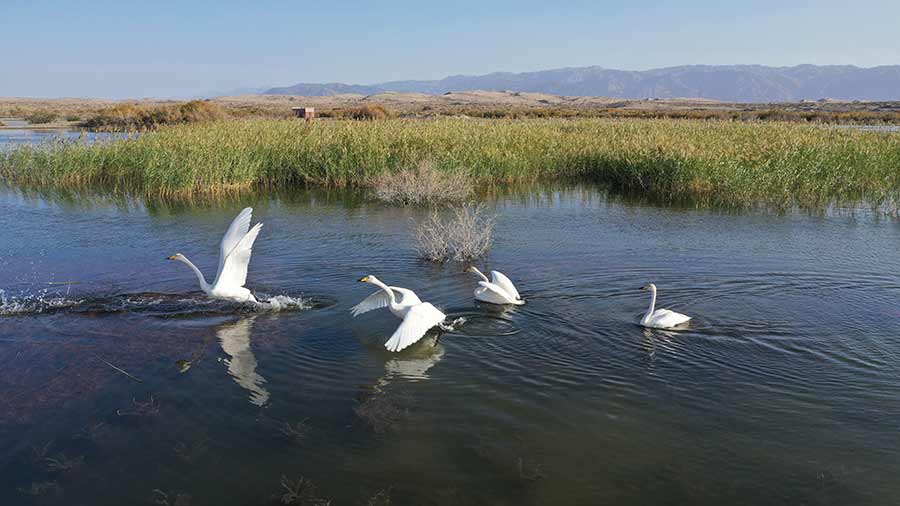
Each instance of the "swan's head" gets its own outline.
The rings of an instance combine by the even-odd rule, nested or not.
[[[168,260],[176,260],[181,261],[185,260],[185,258],[181,253],[177,253],[177,254],[167,257]]]
[[[372,275],[368,275],[359,279],[358,281],[364,283],[371,283],[379,280],[374,276]]]
[[[651,283],[641,287],[642,290],[656,290],[656,288],[655,284]]]
[[[469,273],[473,273],[475,272],[474,268],[475,270],[474,266],[469,266],[465,268],[464,272]]]

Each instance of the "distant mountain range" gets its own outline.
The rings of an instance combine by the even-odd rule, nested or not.
[[[785,102],[825,98],[844,100],[900,100],[900,65],[864,68],[848,65],[801,65],[790,67],[773,67],[758,65],[689,65],[642,71],[611,70],[595,66],[520,73],[500,72],[477,76],[456,75],[437,80],[421,80],[395,81],[369,85],[356,85],[339,83],[313,84],[306,83],[268,89],[265,94],[324,96],[340,94],[355,94],[370,95],[385,92],[423,93],[434,95],[457,91],[508,91],[542,93],[569,96],[603,96],[615,98],[700,98],[734,102]]]

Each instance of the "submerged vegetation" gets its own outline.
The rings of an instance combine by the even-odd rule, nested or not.
[[[333,187],[372,187],[378,179],[428,160],[444,170],[466,167],[470,185],[482,185],[552,181],[586,181],[604,184],[614,193],[639,195],[665,202],[688,202],[699,205],[741,206],[759,204],[818,206],[838,201],[866,201],[874,205],[896,205],[900,186],[900,134],[782,123],[745,123],[666,120],[548,119],[505,121],[442,119],[364,122],[267,120],[208,122],[167,127],[128,140],[90,145],[62,144],[51,147],[21,147],[0,155],[0,177],[8,184],[31,188],[93,189],[147,196],[171,196],[256,188],[269,189],[306,185]]]

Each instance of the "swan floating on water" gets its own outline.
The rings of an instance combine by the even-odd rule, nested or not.
[[[244,287],[253,244],[263,224],[259,222],[250,229],[250,224],[253,209],[249,207],[241,211],[228,228],[221,242],[218,269],[215,280],[212,285],[207,283],[202,273],[193,263],[180,253],[168,257],[168,259],[182,262],[194,271],[199,281],[201,289],[211,298],[219,299],[242,303],[247,302],[258,302],[250,290]]]
[[[667,329],[674,327],[687,322],[692,319],[689,316],[665,309],[655,309],[657,291],[657,287],[652,283],[641,287],[642,290],[649,290],[651,293],[651,300],[650,305],[647,311],[640,321],[640,325],[648,328]]]
[[[417,342],[432,328],[436,326],[443,328],[442,324],[447,316],[430,303],[421,301],[413,291],[405,288],[388,286],[374,276],[370,275],[359,279],[359,282],[371,283],[379,287],[379,291],[374,293],[352,308],[351,312],[354,317],[372,310],[387,307],[394,315],[403,320],[391,337],[384,345],[389,351],[398,352]]]
[[[478,282],[479,287],[474,290],[475,299],[484,302],[503,305],[508,304],[521,305],[525,303],[521,297],[513,284],[508,277],[498,271],[491,271],[491,277],[490,281],[480,270],[473,266],[466,268],[466,272],[473,272],[483,279]]]

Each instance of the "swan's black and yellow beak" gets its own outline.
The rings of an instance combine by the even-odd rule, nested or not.
[[[473,270],[472,266],[469,266],[465,268],[464,272],[469,273],[473,272]]]
[[[173,256],[168,256],[167,259],[170,260],[177,260],[177,256],[175,255],[171,255]]]
[[[368,282],[370,277],[368,276],[364,276],[357,281],[362,282]]]

